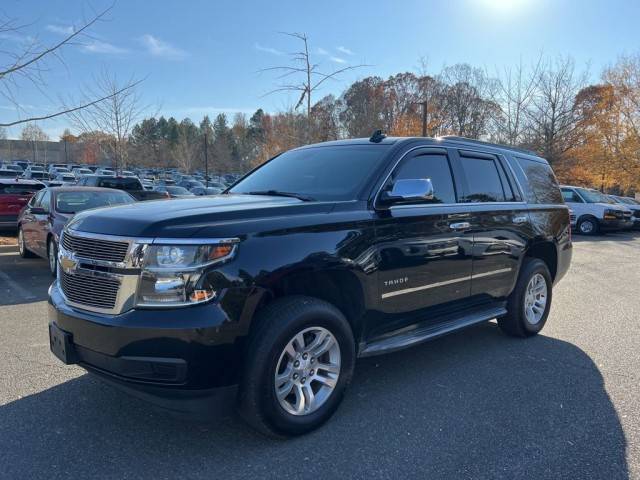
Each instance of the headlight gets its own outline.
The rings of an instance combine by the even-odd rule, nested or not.
[[[142,268],[136,298],[136,306],[143,307],[167,307],[186,306],[205,302],[216,297],[217,293],[214,287],[207,280],[207,276],[203,275],[205,268],[213,264],[220,263],[232,258],[237,247],[237,241],[236,239],[209,244],[164,244],[155,242],[146,246],[142,263]]]

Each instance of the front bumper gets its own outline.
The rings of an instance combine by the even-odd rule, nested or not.
[[[66,363],[75,363],[117,387],[169,410],[201,413],[212,409],[215,403],[222,412],[234,402],[241,363],[244,337],[238,325],[229,318],[218,303],[209,303],[182,309],[154,310],[133,310],[117,315],[103,315],[72,308],[65,303],[56,283],[50,288],[49,305],[50,329],[62,332],[67,341]]]
[[[602,231],[613,231],[622,230],[628,228],[628,223],[623,218],[615,219],[599,219],[599,226]]]

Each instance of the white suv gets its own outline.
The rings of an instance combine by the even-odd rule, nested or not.
[[[569,206],[575,216],[575,221],[572,221],[572,227],[576,228],[579,233],[586,235],[595,235],[600,232],[620,230],[628,228],[628,223],[631,216],[631,211],[597,190],[579,187],[569,186],[561,186],[562,194],[566,204]]]

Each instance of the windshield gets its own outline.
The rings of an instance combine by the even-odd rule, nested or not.
[[[640,205],[640,203],[637,201],[631,198],[627,197],[614,197],[622,203],[629,205]]]
[[[576,189],[587,203],[600,203],[615,204],[616,202],[607,196],[595,190],[581,188]]]
[[[128,190],[142,190],[142,186],[139,180],[134,178],[127,177],[125,178],[105,178],[100,180],[100,184],[99,186],[107,188],[112,188]]]
[[[117,191],[110,192],[88,191],[80,191],[76,192],[60,192],[56,194],[56,210],[61,213],[72,214],[88,209],[122,204],[135,202],[133,198],[125,192]]]
[[[182,187],[176,186],[167,186],[163,189],[173,195],[193,195],[191,192],[186,189]]]
[[[29,195],[44,188],[46,186],[39,184],[18,184],[20,183],[12,184],[4,184],[0,183],[0,194],[25,195]]]
[[[370,176],[380,165],[391,147],[387,145],[351,145],[349,146],[314,147],[288,151],[265,164],[235,185],[229,192],[247,194],[251,192],[261,192],[272,191],[292,193],[318,200],[333,201],[356,199],[359,191]]]
[[[18,174],[19,176],[19,172],[14,171],[10,170],[0,170],[0,177],[5,178],[15,178]]]
[[[47,178],[48,176],[48,174],[46,172],[42,171],[31,171],[30,176],[35,179],[40,179]]]

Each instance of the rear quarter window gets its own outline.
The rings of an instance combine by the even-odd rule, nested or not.
[[[559,186],[552,168],[548,164],[520,157],[516,157],[516,161],[524,173],[528,188],[525,188],[525,193],[528,203],[541,204],[562,204],[564,201]]]

